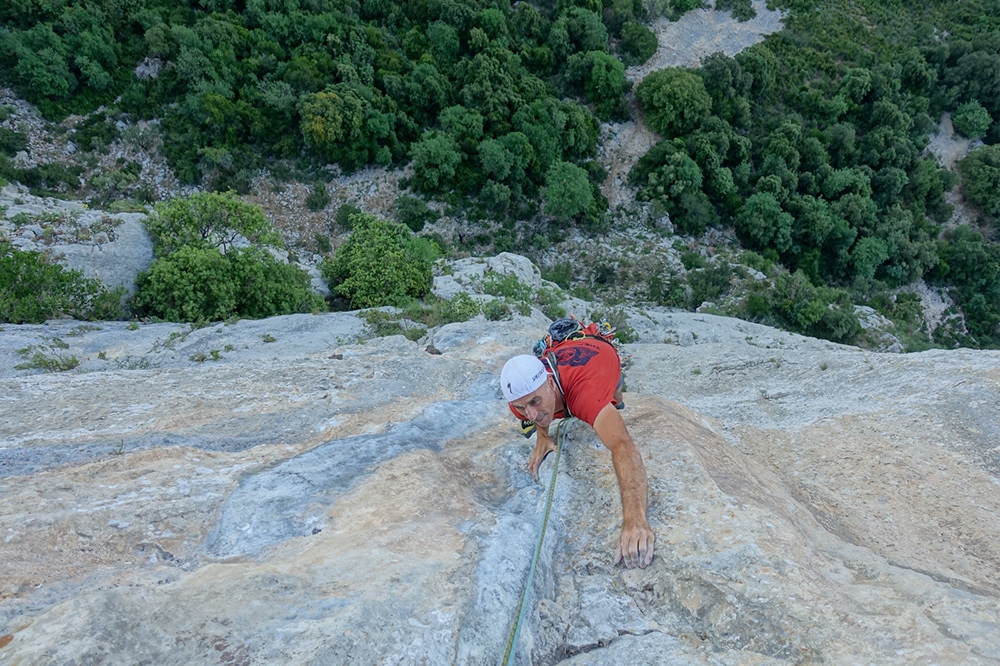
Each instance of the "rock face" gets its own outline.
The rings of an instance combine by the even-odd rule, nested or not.
[[[53,322],[44,326],[4,326],[0,345],[0,664],[496,664],[502,657],[537,538],[553,462],[547,459],[537,485],[524,470],[529,450],[498,394],[497,376],[505,358],[528,349],[548,323],[541,315],[504,322],[475,321],[444,326],[419,344],[397,337],[359,341],[364,325],[350,313],[293,316],[197,329],[167,324]],[[656,560],[644,571],[611,566],[621,507],[609,455],[586,424],[572,423],[559,465],[551,517],[513,664],[999,664],[1000,649],[1000,353],[962,350],[880,355],[704,314],[651,312],[631,319],[642,340],[629,346],[625,420],[645,459],[650,481],[650,519],[657,536]],[[35,354],[73,356],[80,364],[65,373],[22,368]]]

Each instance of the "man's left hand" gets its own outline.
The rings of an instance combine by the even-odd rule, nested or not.
[[[652,562],[654,554],[654,546],[655,536],[649,526],[645,523],[640,525],[623,525],[618,546],[615,551],[614,565],[623,560],[627,568],[644,568]]]

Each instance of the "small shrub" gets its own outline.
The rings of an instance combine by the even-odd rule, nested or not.
[[[238,288],[232,278],[230,263],[223,254],[214,248],[184,246],[167,256],[156,259],[148,270],[137,276],[137,292],[133,301],[134,307],[152,316],[169,321],[186,322],[223,320],[236,314]]]
[[[59,316],[69,316],[81,320],[116,319],[121,317],[123,289],[108,290],[97,280],[84,277],[81,271],[68,270],[41,253],[20,251],[8,242],[0,240],[0,323],[42,323],[48,319]]]
[[[706,260],[700,253],[690,250],[685,250],[681,256],[681,263],[688,271],[704,267],[706,264]]]
[[[731,266],[726,263],[720,263],[689,272],[688,277],[688,282],[691,292],[689,305],[690,309],[695,309],[705,302],[715,302],[729,287],[733,272]]]
[[[507,298],[511,300],[526,301],[531,299],[532,293],[532,289],[519,281],[515,275],[511,274],[501,277],[491,273],[486,276],[482,284],[482,288],[484,293],[494,296]]]
[[[549,318],[555,320],[565,317],[567,313],[565,308],[562,306],[563,296],[557,290],[541,288],[535,294],[535,301],[543,313]]]
[[[116,122],[105,113],[96,113],[77,124],[72,137],[74,142],[84,151],[99,151],[107,154],[110,145],[119,135]]]
[[[569,261],[563,261],[553,266],[551,270],[542,272],[543,279],[554,283],[564,290],[570,289],[571,283],[575,270],[573,263]]]
[[[28,142],[27,135],[7,128],[0,127],[0,153],[13,156],[17,153],[26,149]]]
[[[509,318],[511,313],[510,305],[503,299],[495,299],[483,305],[483,313],[487,320],[493,321],[497,321]]]
[[[110,213],[144,213],[147,211],[147,207],[142,203],[133,199],[123,199],[114,201],[107,205],[106,210]]]
[[[322,254],[329,254],[332,250],[332,245],[329,237],[323,234],[316,234],[314,238],[318,252]]]
[[[591,319],[596,322],[607,322],[611,327],[615,329],[615,338],[622,343],[634,342],[638,340],[638,335],[635,331],[628,323],[628,316],[624,309],[620,308],[610,308],[605,311],[594,311],[591,315]]]
[[[850,345],[862,331],[846,291],[813,285],[801,270],[793,274],[782,274],[771,282],[752,284],[746,300],[746,318],[810,336]]]
[[[357,215],[364,214],[361,209],[349,204],[343,204],[337,209],[336,220],[337,226],[344,231],[351,231],[353,228],[353,222],[352,218]]]
[[[683,279],[675,275],[670,275],[665,279],[659,275],[651,277],[648,284],[648,297],[651,302],[657,305],[671,307],[686,307],[688,303],[686,284]]]
[[[307,273],[294,264],[279,261],[268,251],[252,247],[240,249],[225,255],[230,264],[231,278],[236,286],[237,299],[235,315],[241,317],[259,318],[305,312],[321,312],[327,310],[322,297],[312,291],[310,278]]]
[[[477,316],[481,310],[479,303],[470,297],[470,295],[464,292],[460,292],[448,302],[447,315],[449,322],[467,321]],[[498,301],[491,301],[492,304]]]
[[[426,329],[419,327],[408,327],[393,314],[379,310],[363,310],[357,315],[366,322],[365,331],[368,337],[385,337],[395,335],[403,335],[409,339],[414,341],[426,334]]]
[[[79,365],[77,357],[62,353],[70,346],[58,338],[44,338],[47,343],[38,347],[30,346],[17,350],[17,354],[26,360],[26,362],[15,365],[15,369],[22,370],[36,369],[45,372],[61,372],[71,370]]]
[[[310,192],[307,196],[305,201],[307,209],[314,212],[322,210],[328,206],[332,199],[325,184],[321,182],[314,183]]]
[[[318,312],[326,309],[321,296],[311,291],[308,275],[296,266],[280,262],[268,253],[256,248],[246,248],[224,255],[214,249],[186,247],[168,256],[155,260],[149,270],[139,275],[133,306],[148,315],[169,321],[188,322],[222,321],[234,317],[261,318],[299,312]]]
[[[436,221],[439,217],[438,213],[430,209],[424,201],[415,197],[404,195],[397,198],[395,202],[396,221],[406,226],[415,233],[421,231],[427,223]]]
[[[738,21],[745,22],[755,18],[757,14],[756,10],[753,8],[751,0],[716,0],[715,5],[716,10],[723,11],[729,11]]]
[[[405,226],[380,220],[368,214],[358,214],[351,217],[354,227],[351,236],[337,250],[332,260],[321,262],[320,271],[330,285],[331,289],[348,300],[352,308],[363,308],[405,304],[408,299],[418,298],[428,293],[432,285],[432,265],[439,253],[437,246],[430,241],[414,236]]]

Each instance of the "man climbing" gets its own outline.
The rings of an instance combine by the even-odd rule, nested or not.
[[[548,431],[553,419],[573,416],[591,425],[600,439],[611,452],[622,501],[623,523],[619,542],[614,554],[614,565],[623,560],[627,568],[646,567],[653,560],[654,536],[647,519],[647,479],[642,458],[628,431],[619,410],[623,407],[620,359],[615,346],[599,336],[579,334],[569,339],[564,339],[544,349],[553,353],[557,364],[554,375],[549,363],[531,355],[515,356],[506,363],[501,373],[501,387],[512,412],[523,421],[533,422],[537,433],[537,442],[528,464],[529,471],[537,481],[539,467],[547,454],[557,449]],[[552,354],[541,354],[551,360]]]

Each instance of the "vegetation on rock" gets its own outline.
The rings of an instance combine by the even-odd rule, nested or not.
[[[119,319],[122,315],[122,290],[108,290],[98,280],[84,277],[81,271],[66,269],[43,253],[21,251],[6,241],[0,239],[0,323],[43,323],[48,319],[66,316],[84,320]]]
[[[141,314],[171,321],[196,322],[225,320],[233,317],[262,318],[276,315],[325,310],[324,300],[312,291],[309,277],[301,268],[277,259],[266,247],[280,245],[280,238],[259,207],[243,202],[233,194],[202,193],[160,204],[145,222],[153,238],[156,258],[150,268],[137,277],[137,291],[131,304]]]

